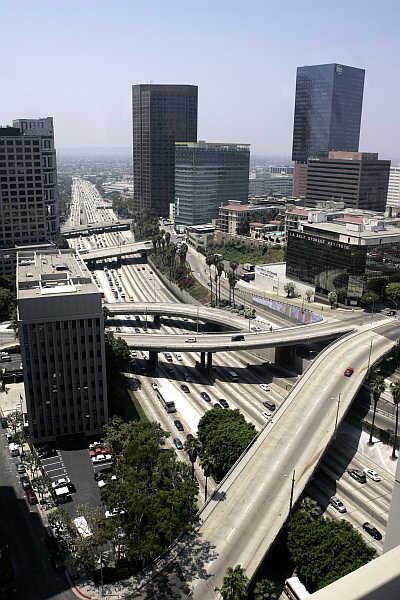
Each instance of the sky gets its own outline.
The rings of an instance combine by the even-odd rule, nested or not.
[[[272,156],[290,156],[291,152],[296,66],[336,62],[366,69],[360,150],[379,153],[400,163],[400,60],[400,2],[389,0],[335,0],[329,3],[324,0],[287,0],[282,2],[266,0],[204,0],[197,2],[170,0],[155,1],[117,0],[0,0],[0,35],[0,124],[10,124],[13,118],[54,116],[56,148],[131,147],[131,84],[144,82],[198,84],[199,91],[198,138],[210,141],[250,143],[254,154]]]

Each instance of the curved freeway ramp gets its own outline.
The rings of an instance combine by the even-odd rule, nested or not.
[[[367,373],[368,356],[371,350],[371,364],[389,350],[400,334],[400,325],[397,320],[374,326],[363,325],[355,332],[336,341],[321,353],[293,389],[281,409],[261,432],[253,445],[226,477],[201,512],[201,524],[195,539],[181,550],[179,561],[195,600],[215,599],[215,587],[220,586],[227,567],[241,563],[251,579],[288,516],[293,471],[295,475],[293,501],[297,500],[318,464],[335,431],[335,420],[340,393],[339,422],[344,417]],[[354,368],[354,375],[347,379],[342,373],[348,365]]]
[[[189,318],[194,320],[198,319],[202,321],[228,327],[237,330],[243,330],[246,326],[246,322],[242,319],[223,310],[219,309],[187,304],[173,303],[156,303],[152,302],[148,303],[132,302],[119,303],[113,303],[105,304],[105,307],[111,316],[133,314],[167,316],[181,318]]]

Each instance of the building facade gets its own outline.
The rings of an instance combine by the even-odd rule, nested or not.
[[[266,174],[253,178],[249,179],[249,195],[277,195],[289,197],[292,195],[293,189],[293,175],[289,174]]]
[[[326,159],[309,159],[308,164],[306,202],[307,206],[314,206],[320,201],[343,201],[346,208],[371,210],[380,212],[384,212],[386,207],[390,166],[390,161],[378,160],[378,153],[370,153],[331,151]]]
[[[287,229],[287,252],[286,273],[287,277],[314,285],[318,294],[326,295],[331,291],[336,290],[340,303],[357,304],[364,291],[366,280],[398,274],[400,267],[400,221],[385,219],[383,213],[375,213],[371,211],[353,211],[349,209],[338,210],[334,209],[330,211],[310,211],[307,220],[299,220],[297,230],[294,226]]]
[[[400,212],[400,167],[399,166],[395,167],[391,167],[389,177],[387,199],[387,203],[386,205],[388,209],[391,208],[393,212],[397,213]]]
[[[15,120],[12,127],[0,127],[0,273],[14,273],[15,269],[16,247],[48,243],[59,234],[59,210],[57,194],[57,173],[53,123],[52,117],[40,119],[23,119]]]
[[[34,441],[51,441],[65,435],[88,436],[99,434],[108,419],[107,387],[104,340],[104,322],[100,292],[93,282],[90,273],[79,256],[72,250],[52,250],[37,252],[18,252],[17,277],[17,293],[18,321],[30,435]]]
[[[247,202],[249,183],[249,170],[250,146],[246,144],[229,144],[200,142],[194,143],[175,143],[175,220],[176,224],[193,225],[205,224],[218,217],[219,206],[233,201]]]
[[[326,158],[330,150],[358,151],[365,71],[361,69],[335,63],[327,64],[297,67],[293,137],[292,158],[296,163],[306,164],[309,158]],[[304,179],[306,175],[306,166],[295,170],[293,195],[300,196],[305,194]]]
[[[132,86],[133,146],[134,200],[134,208],[139,211],[148,210],[159,216],[168,217],[170,203],[174,201],[175,151],[175,141],[197,142],[197,122],[198,90],[197,86],[185,85],[168,85],[140,84]]]
[[[230,235],[248,235],[250,232],[250,222],[266,222],[276,217],[279,213],[281,207],[266,203],[265,205],[260,205],[248,204],[244,205],[236,204],[231,204],[220,207],[218,221],[219,230]]]

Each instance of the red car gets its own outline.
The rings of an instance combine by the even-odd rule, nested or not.
[[[32,488],[30,488],[26,490],[27,500],[30,505],[34,505],[38,503],[38,500],[36,495]]]
[[[89,457],[91,458],[99,454],[103,454],[105,451],[103,447],[98,447],[95,449],[89,450]]]
[[[345,370],[344,375],[344,376],[349,377],[354,373],[354,369],[351,367],[349,367]]]

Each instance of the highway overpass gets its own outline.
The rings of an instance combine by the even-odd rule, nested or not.
[[[354,332],[330,344],[317,358],[291,391],[285,402],[261,432],[252,446],[226,477],[200,513],[201,524],[196,536],[181,551],[179,562],[195,600],[215,599],[215,587],[221,585],[227,567],[241,564],[251,578],[288,517],[291,494],[293,490],[293,503],[299,498],[335,433],[336,414],[339,424],[347,412],[367,373],[369,363],[373,363],[388,351],[400,335],[400,323],[396,320],[384,320],[372,327],[368,324],[359,326]],[[343,372],[348,365],[355,369],[351,378],[344,377]],[[295,484],[292,491],[292,476]],[[317,326],[305,326],[309,329]]]
[[[61,226],[61,234],[67,237],[74,237],[79,236],[92,235],[96,233],[112,232],[114,231],[129,230],[131,225],[131,220],[120,220],[117,222],[113,221],[100,223],[96,223],[83,225],[67,226],[65,225]]]
[[[106,259],[111,258],[120,258],[120,257],[142,252],[147,252],[153,248],[152,241],[143,241],[141,242],[137,242],[127,243],[116,246],[112,246],[104,248],[99,248],[88,250],[81,250],[79,253],[84,261],[89,261]]]
[[[232,341],[237,334],[233,333],[212,333],[198,334],[194,333],[180,334],[136,334],[120,333],[116,334],[127,342],[129,346],[136,349],[154,351],[152,352],[168,351],[207,352],[238,351],[259,349],[271,347],[290,346],[312,342],[326,341],[336,338],[342,334],[349,333],[357,328],[357,324],[349,319],[342,324],[334,321],[307,325],[298,325],[265,332],[243,332],[239,334],[244,338],[238,341]],[[212,308],[208,315],[203,315],[210,321]],[[214,322],[224,323],[216,316]],[[132,312],[136,313],[135,304],[132,304]],[[170,312],[170,316],[177,316],[176,308],[174,313]],[[186,306],[177,304],[176,307]]]
[[[242,330],[247,324],[242,318],[232,313],[219,309],[193,305],[176,303],[158,303],[152,302],[148,303],[138,302],[133,302],[119,303],[113,303],[105,304],[105,307],[111,316],[124,315],[140,315],[167,316],[177,318],[187,318],[215,324],[238,330]],[[144,337],[148,338],[148,334]]]

